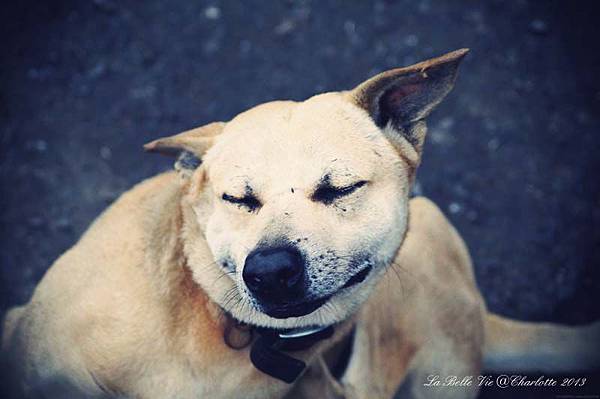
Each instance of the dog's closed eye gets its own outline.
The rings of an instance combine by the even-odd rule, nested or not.
[[[336,187],[326,183],[327,184],[320,185],[315,191],[312,196],[313,201],[321,202],[322,203],[328,205],[332,203],[336,200],[343,197],[348,196],[367,183],[367,181],[360,181],[344,187]]]
[[[224,193],[223,192],[222,199],[223,201],[234,204],[246,207],[249,211],[253,211],[261,207],[261,203],[255,196],[251,194],[247,194],[242,197],[237,197]]]

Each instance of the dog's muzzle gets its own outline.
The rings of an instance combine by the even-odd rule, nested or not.
[[[245,283],[251,293],[259,303],[264,313],[276,318],[298,317],[311,313],[325,303],[328,298],[306,299],[307,286],[306,282],[305,259],[297,248],[288,245],[275,247],[260,247],[251,252],[246,259],[242,275]]]
[[[334,294],[317,297],[308,294],[305,259],[301,253],[296,247],[289,245],[273,247],[259,247],[252,251],[246,258],[242,275],[245,285],[257,301],[261,311],[271,317],[281,319],[305,316],[315,311],[325,304]],[[349,288],[365,280],[373,268],[369,265],[349,278],[341,289]]]

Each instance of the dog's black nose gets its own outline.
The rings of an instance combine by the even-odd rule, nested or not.
[[[250,253],[246,259],[243,271],[243,278],[247,286],[250,290],[259,300],[267,302],[271,304],[280,304],[289,302],[299,298],[303,294],[304,288],[304,261],[300,252],[296,249],[292,247],[274,247],[276,248],[258,249]]]

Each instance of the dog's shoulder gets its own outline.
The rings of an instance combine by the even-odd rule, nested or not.
[[[444,228],[449,222],[439,207],[431,200],[426,197],[420,196],[412,198],[409,202],[410,227],[413,231],[427,229]]]
[[[38,285],[29,303],[10,313],[6,323],[4,338],[5,346],[13,335],[13,329],[20,327],[19,335],[23,341],[19,356],[24,357],[36,368],[47,369],[49,373],[57,372],[64,367],[71,369],[70,374],[78,375],[80,366],[90,359],[101,363],[110,358],[133,356],[131,350],[144,339],[154,339],[155,346],[160,346],[154,334],[148,332],[159,331],[157,307],[152,305],[153,296],[152,275],[145,266],[149,261],[146,256],[147,247],[152,244],[151,236],[158,230],[164,231],[165,226],[151,227],[159,224],[161,218],[169,218],[169,213],[177,206],[179,181],[176,174],[171,172],[152,177],[140,183],[122,195],[97,218],[78,242],[55,261]],[[100,350],[104,351],[103,355],[98,354]]]
[[[441,275],[447,276],[450,271],[458,272],[450,274],[451,278],[474,287],[474,277],[471,259],[465,243],[455,228],[439,207],[432,201],[424,197],[416,197],[409,202],[409,226],[405,241],[400,252],[400,256],[408,260],[404,263],[419,265],[415,268],[420,270],[434,278]]]

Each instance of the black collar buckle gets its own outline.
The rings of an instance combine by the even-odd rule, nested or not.
[[[295,381],[306,368],[306,364],[302,361],[286,354],[280,351],[298,351],[308,349],[317,342],[331,337],[335,331],[333,326],[315,327],[286,330],[280,330],[265,328],[255,328],[260,336],[253,344],[250,353],[250,358],[254,366],[262,372],[287,383],[291,383]]]

